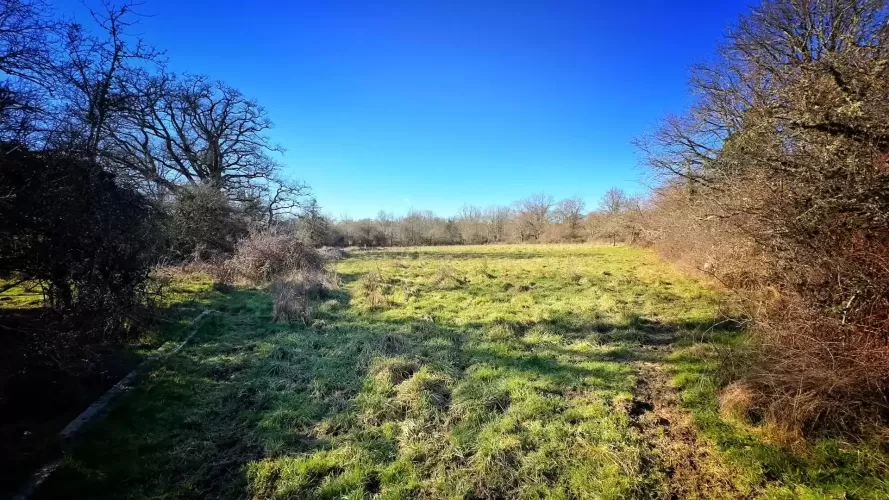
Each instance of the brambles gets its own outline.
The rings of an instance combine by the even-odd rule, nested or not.
[[[312,274],[323,268],[324,262],[320,255],[312,248],[308,247],[302,243],[293,235],[277,229],[259,229],[252,231],[248,237],[238,242],[235,252],[231,259],[224,264],[230,269],[235,279],[253,284],[267,283],[273,279],[295,271],[305,271]]]

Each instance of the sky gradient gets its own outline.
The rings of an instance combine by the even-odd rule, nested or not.
[[[666,113],[680,112],[688,102],[686,87],[689,66],[712,58],[720,38],[751,2],[733,0],[605,2],[593,1],[395,1],[241,2],[226,0],[145,0],[138,10],[146,15],[137,30],[146,41],[166,50],[170,69],[221,79],[264,104],[276,126],[270,136],[287,150],[280,158],[286,174],[309,183],[326,213],[366,218],[382,210],[402,214],[412,207],[451,216],[464,204],[507,204],[538,191],[560,198],[579,194],[592,207],[608,187],[617,186],[634,193],[644,190],[631,139],[651,130]],[[78,0],[58,2],[60,14],[81,17],[84,9]]]

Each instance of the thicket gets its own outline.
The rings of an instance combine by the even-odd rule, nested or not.
[[[656,133],[639,141],[648,163],[664,179],[646,215],[650,239],[663,251],[719,278],[738,294],[752,321],[754,336],[746,363],[724,398],[728,411],[768,422],[796,436],[832,429],[858,432],[873,425],[884,426],[889,416],[889,167],[889,46],[889,10],[885,1],[766,0],[738,23],[721,48],[719,61],[695,69],[690,85],[697,101],[684,115],[669,118]]]
[[[0,183],[4,191],[0,206],[0,275],[8,280],[4,288],[26,283],[41,287],[44,293],[46,305],[63,319],[66,326],[94,337],[112,335],[119,332],[135,309],[147,298],[149,273],[163,251],[163,241],[158,239],[163,216],[141,193],[116,185],[113,177],[94,162],[67,154],[30,152],[20,145],[0,148]]]

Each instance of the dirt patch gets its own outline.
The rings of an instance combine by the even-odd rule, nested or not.
[[[680,407],[677,390],[669,385],[669,375],[662,364],[647,361],[635,363],[638,376],[633,398],[628,411],[632,425],[637,431],[647,453],[643,458],[645,496],[666,499],[730,499],[747,498],[747,494],[738,490],[732,481],[733,473],[711,446],[700,437],[692,417]]]

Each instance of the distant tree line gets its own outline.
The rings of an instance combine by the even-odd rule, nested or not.
[[[518,201],[509,206],[495,206],[484,208],[465,204],[454,216],[444,217],[429,211],[411,210],[402,217],[381,211],[375,218],[356,219],[342,218],[335,220],[321,216],[325,230],[317,234],[318,244],[337,246],[398,246],[511,243],[576,242],[594,241],[635,243],[641,234],[640,219],[644,203],[642,198],[630,196],[620,189],[612,188],[604,195],[595,209],[587,211],[583,198],[573,197],[557,201],[551,195],[537,194]],[[311,218],[296,221],[296,225],[306,225]]]

